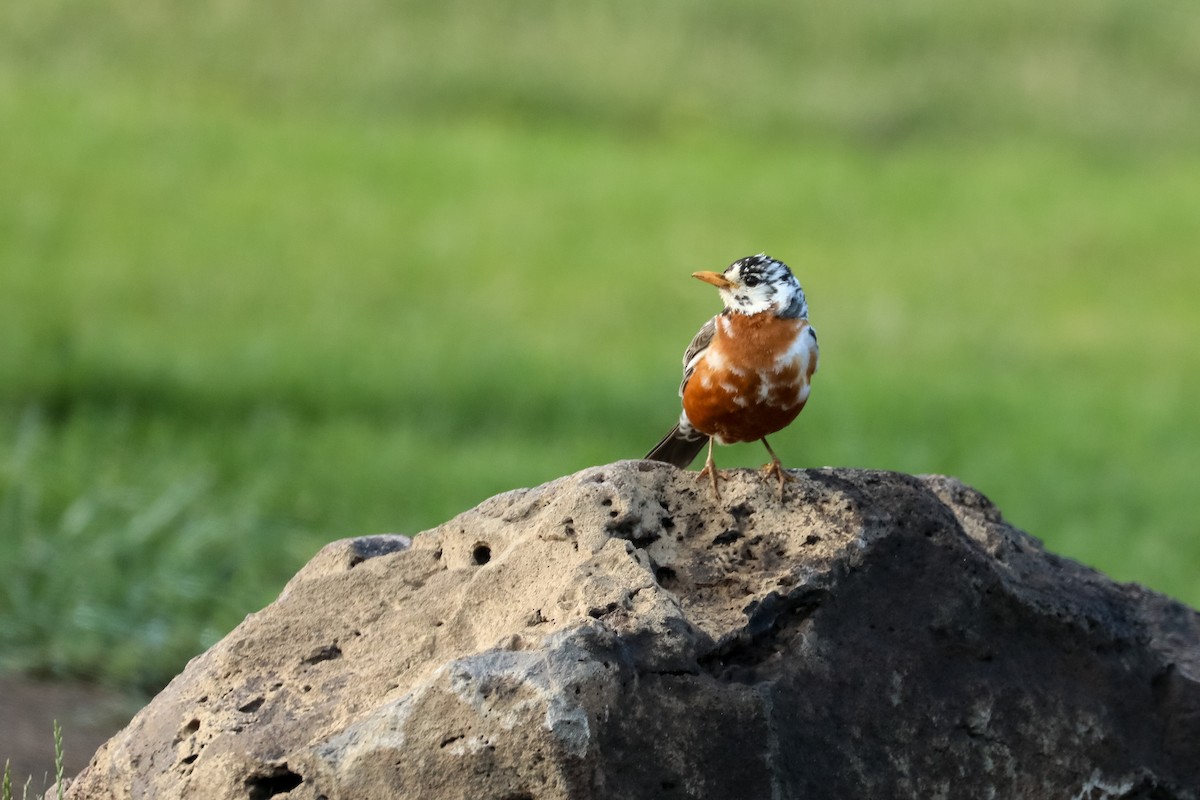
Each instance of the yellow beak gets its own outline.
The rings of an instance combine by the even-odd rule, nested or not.
[[[692,273],[693,277],[722,289],[729,289],[733,288],[735,284],[720,273],[708,271],[701,271]]]

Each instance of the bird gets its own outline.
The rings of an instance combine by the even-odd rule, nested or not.
[[[786,264],[763,253],[734,261],[723,272],[699,271],[691,276],[717,288],[725,308],[705,323],[688,346],[683,357],[683,375],[679,390],[683,407],[677,424],[644,458],[667,463],[684,470],[708,443],[708,456],[698,478],[710,477],[715,496],[719,499],[718,475],[713,458],[713,445],[761,441],[772,459],[763,469],[764,477],[777,474],[781,501],[788,476],[766,437],[785,428],[798,416],[809,398],[811,380],[818,367],[819,349],[816,331],[808,321],[808,306],[803,289]]]

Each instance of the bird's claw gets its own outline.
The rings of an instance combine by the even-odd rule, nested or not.
[[[769,479],[773,472],[776,476],[778,481],[778,498],[782,501],[784,497],[785,487],[787,482],[797,480],[796,477],[789,473],[777,459],[765,465],[760,470],[764,479]]]
[[[719,502],[721,499],[718,483],[718,475],[719,471],[711,465],[707,464],[697,475],[697,480],[701,482],[707,475],[710,479],[714,496]]]

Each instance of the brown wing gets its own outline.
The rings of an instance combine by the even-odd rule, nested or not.
[[[684,371],[679,390],[680,397],[682,396],[686,385],[694,371],[697,358],[708,348],[715,334],[717,316],[708,320],[695,336],[687,348],[683,357]]]

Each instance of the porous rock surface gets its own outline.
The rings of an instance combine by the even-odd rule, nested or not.
[[[726,472],[720,501],[692,473],[632,460],[586,470],[539,487],[500,495],[411,541],[399,536],[353,538],[328,545],[289,583],[279,598],[196,659],[117,736],[68,787],[68,798],[202,798],[551,800],[555,798],[1197,798],[1200,785],[1200,617],[1190,609],[1135,585],[1120,585],[1081,565],[1046,552],[1035,539],[1009,526],[984,496],[950,478],[836,469],[796,471],[781,503],[772,483],[749,471]]]

